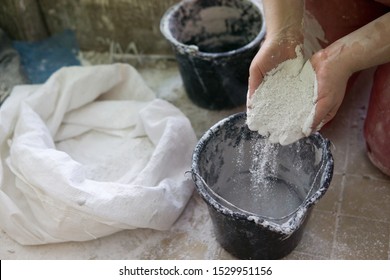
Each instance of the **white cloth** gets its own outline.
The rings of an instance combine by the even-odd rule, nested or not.
[[[196,136],[189,121],[176,107],[165,101],[156,98],[135,69],[125,63],[101,66],[63,68],[52,75],[45,84],[38,86],[17,86],[0,109],[0,139],[1,155],[0,178],[0,227],[20,244],[41,244],[68,241],[85,241],[113,233],[123,229],[146,228],[168,230],[181,213],[193,192],[193,183],[184,175],[190,168],[192,151],[196,143]]]

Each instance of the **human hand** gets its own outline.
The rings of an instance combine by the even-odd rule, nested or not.
[[[263,0],[265,18],[267,30],[266,34],[266,38],[259,51],[252,61],[249,71],[249,76],[247,102],[248,109],[250,106],[250,100],[256,90],[262,82],[265,75],[284,61],[296,57],[295,49],[297,45],[303,45],[303,22],[304,0]]]
[[[316,74],[317,86],[317,99],[315,103],[315,113],[311,127],[312,132],[318,131],[324,125],[334,118],[343,101],[349,77],[352,75],[352,72],[343,61],[334,56],[329,55],[326,49],[318,52],[313,55],[310,60]]]
[[[301,44],[300,40],[283,38],[267,38],[264,42],[259,51],[256,55],[252,62],[250,66],[249,73],[249,83],[247,101],[247,106],[250,108],[251,105],[250,100],[256,90],[262,82],[266,74],[270,71],[275,68],[281,63],[289,59],[297,58],[296,51],[296,46]]]
[[[388,36],[390,29],[390,13],[387,13],[357,30],[341,38],[326,48],[314,54],[310,60],[313,67],[316,73],[318,91],[315,114],[312,126],[313,131],[318,130],[335,116],[343,100],[349,77],[355,72],[388,62],[390,58],[390,36]]]

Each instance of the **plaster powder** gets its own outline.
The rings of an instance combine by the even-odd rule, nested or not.
[[[301,46],[297,46],[296,51],[297,57],[283,62],[265,76],[262,83],[248,102],[247,119],[248,126],[251,130],[256,131],[261,135],[268,136],[271,143],[279,143],[283,145],[288,145],[298,140],[303,137],[310,135],[315,112],[315,104],[317,97],[317,83],[315,73],[310,61],[305,61],[301,50]]]

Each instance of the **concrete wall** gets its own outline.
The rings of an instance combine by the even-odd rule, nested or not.
[[[166,9],[179,0],[55,0],[39,0],[50,34],[63,30],[65,28],[70,28],[76,30],[80,46],[84,50],[90,50],[105,51],[114,44],[114,47],[122,49],[125,53],[127,48],[134,52],[135,48],[140,53],[164,53],[170,50],[168,45],[160,33],[159,28],[160,19]]]
[[[168,7],[180,0],[54,0],[0,0],[0,25],[13,39],[32,40],[37,40],[50,34],[56,33],[68,28],[75,30],[81,50],[109,51],[110,47],[115,49],[115,53],[122,52],[148,54],[162,54],[171,52],[169,45],[162,36],[159,30],[159,25],[161,17]]]
[[[38,0],[0,0],[0,26],[12,39],[19,40],[37,40],[42,39],[48,36],[48,32],[43,19],[42,16],[39,5]]]

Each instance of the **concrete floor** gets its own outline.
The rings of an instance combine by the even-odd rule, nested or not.
[[[319,203],[315,205],[300,243],[297,247],[286,259],[390,259],[390,178],[384,175],[373,166],[366,156],[362,129],[368,102],[371,70],[361,75],[346,97],[341,109],[331,124],[322,129],[322,133],[333,142],[332,150],[335,161],[335,171],[331,186]],[[221,247],[215,240],[212,226],[205,203],[195,192],[183,214],[169,231],[163,232],[146,229],[127,230],[99,239],[86,242],[73,242],[35,246],[22,246],[13,241],[4,231],[0,231],[0,259],[210,259],[235,259]],[[245,107],[223,111],[211,111],[199,108],[193,104],[186,96],[175,62],[160,61],[151,67],[144,64],[138,68],[146,81],[158,96],[169,101],[182,110],[190,119],[198,137],[217,121],[234,113],[245,110]]]

